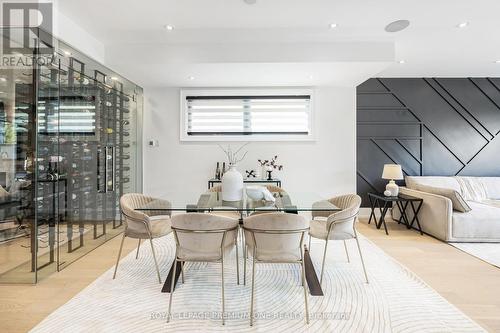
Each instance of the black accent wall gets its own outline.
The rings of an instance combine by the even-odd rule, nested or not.
[[[357,191],[363,198],[363,206],[368,206],[367,192],[375,191],[384,192],[386,181],[381,179],[383,165],[387,163],[401,164],[405,175],[429,175],[500,176],[500,78],[372,78],[357,87]]]

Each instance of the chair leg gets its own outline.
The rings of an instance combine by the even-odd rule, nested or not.
[[[139,251],[141,243],[141,239],[139,237],[138,244],[136,255],[136,259],[138,259]]]
[[[251,298],[250,317],[250,326],[253,326],[253,322],[254,312],[253,314],[254,308],[254,301],[255,281],[255,251],[254,249],[252,260],[253,260],[252,265],[252,285]]]
[[[325,263],[327,251],[328,241],[328,239],[326,239],[324,250],[324,253],[322,262],[322,266],[320,278],[320,286],[322,286],[322,285],[324,270]]]
[[[310,234],[309,235],[309,239],[308,248],[309,252],[311,252],[311,238],[312,238]]]
[[[346,240],[342,241],[344,242],[344,246],[347,258],[348,263],[350,263],[350,259],[346,243]]]
[[[246,285],[246,275],[247,259],[247,253],[248,249],[246,245],[244,247],[243,260],[244,258],[244,270],[243,285]]]
[[[364,260],[363,258],[361,249],[357,235],[356,231],[354,228],[354,232],[357,245],[361,260],[366,281],[366,283],[370,283],[369,282],[366,269],[365,266]]]
[[[241,284],[240,283],[239,276],[239,258],[238,243],[237,238],[235,242],[236,252],[236,265],[237,281],[237,285]]]
[[[113,279],[115,279],[117,271],[118,266],[120,259],[122,251],[122,249],[125,237],[125,233],[124,231],[120,246],[119,251],[115,268],[113,276]]]
[[[175,279],[177,263],[177,252],[174,259],[173,275],[172,273],[172,275],[170,293],[169,303],[167,319],[167,323],[169,322],[171,317],[171,313],[172,299],[175,286]]]
[[[221,279],[222,281],[221,286],[222,304],[222,325],[225,325],[225,306],[224,287],[224,249],[222,250],[221,263]]]
[[[182,283],[184,284],[185,281],[184,276],[184,266],[186,262],[184,261],[182,262],[180,262],[181,271],[181,275]]]
[[[155,252],[153,242],[151,237],[149,238],[150,242],[153,256],[157,273],[159,283],[161,284],[161,278],[158,263],[157,261]]]
[[[305,278],[305,267],[303,259],[301,263],[302,273],[302,283],[304,291],[305,303],[305,310],[306,324],[309,324],[309,314],[308,303],[307,288]]]

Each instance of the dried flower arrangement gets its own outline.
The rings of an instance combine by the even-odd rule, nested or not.
[[[283,165],[281,165],[277,163],[278,157],[276,154],[270,161],[268,160],[264,160],[258,159],[258,161],[261,166],[262,167],[267,166],[265,167],[273,168],[275,171],[276,169],[281,171],[283,169]]]
[[[235,165],[243,160],[246,156],[248,152],[247,150],[242,156],[238,155],[243,148],[249,144],[249,142],[248,142],[244,144],[234,152],[232,150],[231,145],[228,145],[226,149],[225,149],[220,145],[218,145],[224,152],[226,154],[228,161],[230,165]]]

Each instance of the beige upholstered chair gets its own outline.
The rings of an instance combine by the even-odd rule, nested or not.
[[[161,278],[152,239],[168,235],[171,231],[170,211],[167,216],[164,211],[151,211],[145,212],[134,210],[138,208],[145,207],[148,203],[155,202],[155,206],[168,208],[172,206],[169,201],[154,198],[137,193],[129,193],[123,195],[120,199],[120,203],[121,213],[125,223],[125,228],[121,242],[113,277],[115,279],[125,237],[138,239],[138,244],[136,258],[138,258],[141,241],[143,239],[149,239],[158,277],[159,283],[161,283]]]
[[[224,274],[224,262],[225,252],[230,251],[235,245],[236,251],[237,284],[239,284],[239,273],[237,235],[238,225],[238,219],[231,218],[212,214],[198,213],[186,213],[172,216],[172,229],[174,233],[176,244],[176,251],[173,272],[176,272],[178,262],[181,266],[182,280],[184,284],[184,275],[183,264],[186,262],[221,262],[222,296],[222,323],[225,324]],[[170,320],[173,294],[175,287],[175,278],[172,278],[168,312],[167,323]]]
[[[244,219],[245,246],[244,263],[244,280],[246,284],[246,259],[249,251],[252,257],[252,285],[250,315],[250,325],[253,325],[254,292],[255,288],[255,264],[260,262],[267,263],[296,263],[301,265],[302,270],[301,281],[303,286],[305,302],[306,322],[309,323],[307,288],[305,280],[305,272],[303,247],[304,237],[309,229],[309,222],[300,215],[283,213],[267,213],[248,217]]]
[[[350,261],[346,244],[346,240],[354,238],[356,241],[367,284],[368,278],[363,258],[356,231],[355,226],[361,203],[361,199],[358,195],[352,194],[335,197],[328,201],[342,210],[334,213],[324,211],[312,211],[312,217],[313,219],[310,224],[309,239],[309,251],[311,248],[311,237],[325,240],[325,244],[321,271],[320,284],[322,284],[327,248],[329,240],[343,240],[348,262]],[[319,203],[314,203],[313,208]]]

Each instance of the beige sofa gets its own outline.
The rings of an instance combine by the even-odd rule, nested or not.
[[[419,184],[434,187],[454,189],[463,195],[463,191],[455,177],[421,176],[407,176],[406,181],[406,187],[400,188],[400,193],[422,198],[423,204],[418,216],[423,231],[439,239],[450,242],[500,242],[500,177],[478,177],[477,179],[485,185],[488,199],[480,202],[467,201],[472,211],[464,213],[453,210],[451,199],[442,196],[420,191],[415,189]],[[399,219],[400,215],[398,209],[392,209],[393,219]],[[413,217],[412,211],[408,211],[409,218]]]

